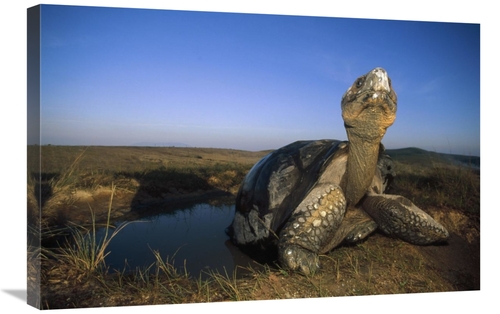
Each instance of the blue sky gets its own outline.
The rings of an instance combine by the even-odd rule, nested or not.
[[[138,9],[129,9],[65,6],[42,6],[41,67],[41,144],[72,145],[180,145],[258,150],[276,148],[297,140],[330,138],[346,139],[340,112],[340,98],[357,77],[378,66],[384,67],[388,72],[398,96],[398,111],[395,123],[388,131],[383,141],[387,148],[417,147],[439,152],[480,156],[480,24],[397,21],[260,14],[218,13]]]

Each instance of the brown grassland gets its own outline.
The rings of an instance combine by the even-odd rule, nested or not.
[[[448,243],[442,245],[416,246],[375,233],[360,244],[340,247],[320,258],[322,270],[307,276],[271,266],[245,270],[246,276],[235,277],[231,274],[211,273],[208,279],[193,278],[187,273],[176,270],[169,262],[168,257],[156,255],[157,261],[148,268],[125,273],[110,273],[105,266],[106,246],[118,230],[110,228],[115,219],[130,221],[140,218],[138,212],[130,209],[137,204],[145,204],[157,201],[175,201],[190,200],[212,194],[224,194],[235,195],[243,178],[252,165],[267,153],[220,149],[159,147],[88,147],[66,146],[28,146],[27,206],[28,215],[28,304],[45,309],[112,306],[301,298],[476,290],[480,290],[480,179],[479,170],[455,164],[445,156],[416,149],[388,151],[395,161],[397,175],[389,192],[407,197],[451,231]],[[92,236],[95,227],[109,226],[109,234],[101,244]],[[52,240],[65,235],[71,239],[71,245],[54,246]]]

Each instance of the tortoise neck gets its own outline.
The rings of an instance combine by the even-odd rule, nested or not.
[[[350,133],[348,129],[349,149],[346,171],[344,178],[343,188],[345,188],[345,193],[348,206],[355,206],[360,200],[366,192],[372,182],[376,171],[380,145],[382,137],[376,138],[372,137],[369,139]]]

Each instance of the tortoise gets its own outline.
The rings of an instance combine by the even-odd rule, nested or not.
[[[319,255],[324,254],[342,244],[356,243],[364,239],[378,228],[386,234],[417,245],[425,245],[446,241],[449,235],[447,230],[429,215],[403,196],[385,194],[395,175],[393,161],[386,153],[381,141],[387,129],[395,121],[397,106],[397,97],[387,72],[379,67],[358,78],[344,94],[341,101],[341,110],[348,141],[330,140],[298,141],[271,152],[256,163],[246,175],[237,194],[233,221],[226,231],[234,244],[256,256],[277,256],[278,263],[283,267],[309,274],[319,269]]]

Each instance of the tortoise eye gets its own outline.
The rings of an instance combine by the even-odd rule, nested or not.
[[[359,88],[363,85],[364,81],[364,77],[361,77],[357,79],[355,83],[356,87]]]

